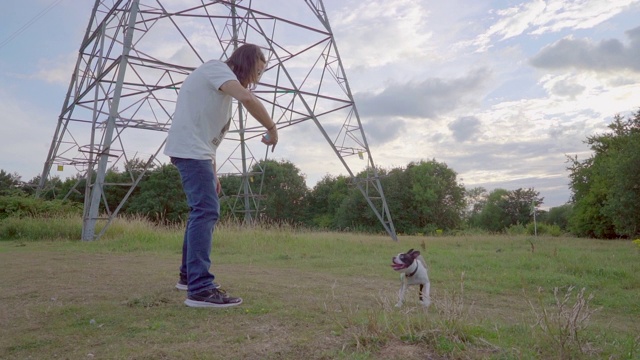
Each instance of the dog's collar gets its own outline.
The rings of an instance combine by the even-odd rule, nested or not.
[[[415,269],[412,273],[407,275],[407,277],[412,277],[417,271],[419,267],[417,263],[416,262],[416,260],[414,260],[414,264],[415,262],[416,264],[416,268]]]

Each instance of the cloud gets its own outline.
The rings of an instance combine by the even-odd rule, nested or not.
[[[433,48],[429,43],[432,34],[425,20],[429,13],[421,2],[410,0],[382,1],[356,1],[344,4],[343,8],[330,13],[331,25],[340,49],[350,49],[342,52],[344,63],[356,67],[362,66],[371,67],[380,66],[398,61],[408,57],[417,57]]]
[[[356,102],[364,115],[381,116],[396,116],[410,118],[426,118],[435,119],[440,115],[456,110],[462,104],[467,102],[483,88],[491,75],[487,69],[480,69],[471,72],[464,77],[453,79],[432,78],[422,81],[403,84],[391,84],[379,93],[367,92],[355,94]]]
[[[519,35],[526,31],[536,20],[542,14],[545,12],[546,5],[544,0],[539,0],[521,4],[515,7],[497,11],[498,16],[503,16],[502,20],[491,26],[485,35],[489,37],[496,35],[501,36],[501,40],[508,39]]]
[[[363,121],[363,125],[366,135],[369,140],[370,145],[375,146],[387,143],[398,137],[406,128],[406,122],[402,119],[390,117],[388,118],[378,118],[372,118],[367,121]]]
[[[616,39],[603,40],[597,43],[587,39],[564,38],[543,49],[530,60],[530,64],[535,67],[545,69],[565,69],[574,68],[599,72],[604,72],[620,70],[631,70],[635,72],[640,72],[640,26],[626,32],[627,36],[630,40],[629,46],[625,46],[622,42]]]
[[[554,84],[551,90],[553,94],[560,96],[568,97],[572,99],[584,92],[586,87],[569,80],[562,80],[564,81],[559,81]]]
[[[623,12],[631,7],[640,3],[638,0],[610,0],[606,1],[598,0],[566,0],[564,1],[548,1],[544,13],[533,22],[531,34],[537,35],[552,32],[557,32],[566,29],[589,29]]]
[[[68,85],[71,79],[77,59],[78,55],[77,53],[70,53],[52,58],[48,58],[40,59],[38,63],[38,71],[28,76],[30,79],[41,80],[47,83],[64,85]]]
[[[477,37],[473,40],[465,43],[478,48],[478,51],[485,51],[492,46],[492,40],[496,38],[501,42],[524,34],[539,35],[564,30],[589,29],[611,18],[640,3],[640,0],[611,0],[607,1],[597,0],[561,0],[553,1],[535,0],[537,1],[524,2],[515,6],[498,10],[491,14],[497,18],[487,31]]]
[[[468,140],[478,133],[481,122],[478,118],[471,116],[459,118],[449,124],[449,128],[453,134],[454,138],[459,142],[463,142]]]

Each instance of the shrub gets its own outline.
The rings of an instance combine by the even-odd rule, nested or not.
[[[535,224],[530,222],[527,226],[527,233],[530,235],[534,235],[537,231],[537,235],[549,235],[554,237],[558,237],[563,235],[563,231],[560,226],[556,225],[552,225],[544,223],[537,223],[537,230]]]
[[[44,200],[26,196],[0,196],[0,219],[4,219],[10,217],[36,217],[47,218],[73,214],[82,214],[82,204],[74,203],[61,200]]]
[[[518,235],[525,235],[529,234],[527,227],[521,224],[516,224],[508,227],[505,231],[507,235],[515,236]]]
[[[25,216],[21,217],[14,216],[3,219],[0,223],[0,240],[25,240],[29,241],[46,240],[79,240],[82,232],[82,217],[69,215],[65,216],[50,217],[46,218]]]

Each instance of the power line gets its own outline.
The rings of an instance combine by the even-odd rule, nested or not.
[[[0,49],[8,44],[31,26],[61,2],[64,0],[55,0],[55,1],[42,10],[21,27],[0,43]]]

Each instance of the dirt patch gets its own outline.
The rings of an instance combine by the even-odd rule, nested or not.
[[[376,356],[377,359],[400,360],[444,360],[448,358],[439,356],[431,350],[421,346],[406,344],[396,340],[394,340],[385,345]]]

